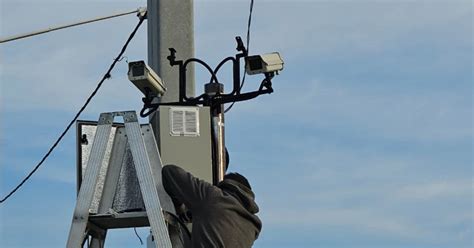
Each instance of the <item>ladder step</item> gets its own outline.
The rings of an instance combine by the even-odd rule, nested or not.
[[[134,227],[144,227],[149,226],[149,222],[146,211],[140,212],[131,212],[115,214],[105,214],[91,215],[88,220],[99,227],[103,229],[129,228]]]

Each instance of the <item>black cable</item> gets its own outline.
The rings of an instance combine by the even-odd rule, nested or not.
[[[208,70],[211,75],[211,81],[209,82],[219,83],[216,74],[215,75],[214,71],[208,64],[201,60],[196,58],[191,58],[187,60],[186,61],[183,66],[183,68],[186,68],[187,64],[192,62],[197,63],[203,66]]]
[[[246,43],[247,55],[249,51],[250,35],[250,31],[252,16],[253,10],[254,0],[251,0],[250,4],[250,8],[248,21],[247,32]],[[245,81],[246,75],[245,71],[246,63],[245,61],[244,69],[244,73],[240,87],[239,92],[243,88]],[[225,109],[224,113],[226,113],[231,110],[235,103],[236,102],[232,102],[232,103],[229,107]]]
[[[140,20],[137,25],[128,38],[126,42],[122,48],[119,54],[115,59],[95,89],[87,99],[86,101],[79,111],[71,121],[63,132],[44,156],[41,160],[27,176],[7,195],[0,201],[0,204],[4,202],[16,192],[39,168],[52,152],[68,131],[80,115],[85,109],[90,102],[93,97],[94,97],[105,80],[111,77],[110,74],[115,65],[120,59],[125,51],[128,45],[135,35],[137,31],[145,19],[146,15],[140,17]]]
[[[141,245],[143,245],[143,242],[136,229],[136,227],[134,227],[134,231],[139,240]]]

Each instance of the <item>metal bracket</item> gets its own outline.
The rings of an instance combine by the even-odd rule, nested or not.
[[[112,113],[101,113],[99,118],[98,125],[112,124],[113,120],[115,115]]]
[[[147,17],[147,7],[139,7],[137,10],[137,15],[139,18],[143,18],[146,19]]]

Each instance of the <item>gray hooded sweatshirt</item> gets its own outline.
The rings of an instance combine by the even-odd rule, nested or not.
[[[234,180],[226,179],[221,182],[216,186],[195,177],[178,166],[172,165],[163,166],[162,172],[163,184],[168,194],[178,203],[182,203],[189,209],[192,214],[192,238],[191,242],[193,248],[219,248],[223,247],[228,248],[250,248],[258,236],[262,225],[260,219],[255,215],[259,210],[257,205],[254,200],[254,194],[249,188]]]

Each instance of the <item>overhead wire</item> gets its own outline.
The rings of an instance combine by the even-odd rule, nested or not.
[[[246,47],[247,53],[247,55],[249,51],[250,37],[250,32],[252,17],[253,12],[254,0],[251,0],[247,27],[246,43]],[[244,74],[242,78],[242,81],[239,88],[239,93],[242,88],[243,88],[245,81],[246,75],[245,71],[246,63],[245,61],[244,72]],[[224,113],[226,113],[231,110],[235,103],[236,102],[232,102],[230,106],[225,109]]]
[[[0,38],[0,43],[4,43],[17,40],[26,38],[54,31],[73,27],[85,24],[87,24],[112,18],[114,18],[118,17],[135,13],[139,12],[139,16],[142,13],[146,12],[146,8],[138,8],[138,9],[131,11],[124,12],[118,13],[112,15],[99,17],[93,19],[87,20],[65,25],[54,27],[52,27],[37,31],[24,34],[17,35],[5,38]]]
[[[138,23],[131,33],[128,38],[117,57],[113,61],[113,62],[96,87],[72,120],[69,123],[65,129],[62,133],[57,139],[40,161],[28,175],[12,190],[5,197],[0,200],[0,204],[4,202],[8,199],[35,173],[49,156],[66,134],[78,118],[88,105],[92,99],[96,94],[106,79],[109,79],[111,76],[111,72],[115,66],[117,62],[119,62],[127,48],[130,42],[133,38],[141,25],[146,18],[146,13],[139,16],[139,21]]]

